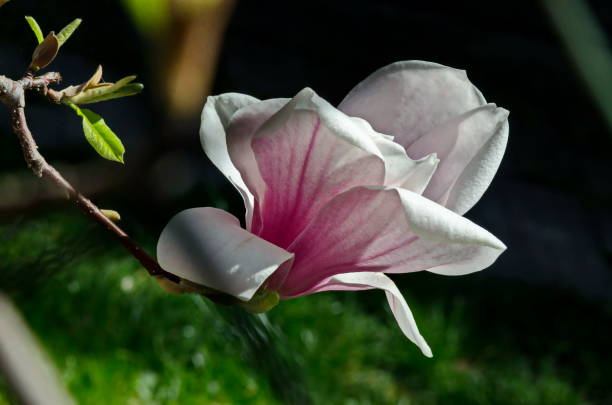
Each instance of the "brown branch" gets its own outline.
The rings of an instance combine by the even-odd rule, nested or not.
[[[162,277],[176,283],[180,283],[180,278],[162,269],[154,258],[150,256],[118,226],[103,214],[97,206],[79,192],[52,166],[48,163],[40,153],[37,145],[28,127],[24,110],[25,106],[24,90],[34,89],[39,91],[54,102],[59,102],[58,93],[48,88],[49,84],[58,83],[62,79],[58,73],[51,72],[38,77],[34,77],[28,74],[18,81],[14,81],[4,76],[0,76],[0,101],[9,108],[12,122],[12,129],[19,139],[26,163],[36,176],[48,178],[79,208],[90,218],[106,228],[143,266],[151,276]]]
[[[38,91],[55,103],[59,103],[61,100],[61,94],[58,92],[48,88],[49,84],[55,84],[61,82],[61,77],[59,73],[55,72],[48,72],[41,76],[35,77],[27,73],[19,82],[25,91],[32,89]]]

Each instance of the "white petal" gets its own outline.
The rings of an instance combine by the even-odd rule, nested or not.
[[[419,331],[412,313],[400,291],[392,280],[382,273],[368,272],[360,272],[356,273],[348,273],[335,275],[326,281],[316,292],[335,290],[359,289],[374,288],[381,289],[385,291],[387,299],[393,314],[400,328],[405,335],[409,339],[419,347],[424,355],[428,357],[433,357],[432,351]]]
[[[349,115],[363,118],[370,123],[376,131],[395,136],[395,141],[405,147],[410,146],[413,142],[436,126],[465,112],[485,104],[485,99],[477,88],[470,83],[464,71],[429,62],[417,61],[403,61],[386,66],[373,73],[350,92],[337,108]]]
[[[508,136],[508,111],[493,104],[488,104],[470,111],[443,124],[438,126],[414,142],[407,150],[409,156],[418,157],[435,151],[440,159],[440,164],[423,195],[460,214],[467,212],[481,197],[491,182],[498,168],[506,148]]]
[[[401,181],[396,183],[385,184],[391,186],[396,186],[414,192],[418,194],[422,194],[428,185],[431,179],[434,175],[440,161],[436,153],[432,153],[418,160],[414,161],[415,165],[405,176]]]
[[[488,231],[465,218],[429,200],[407,190],[401,189],[395,189],[400,197],[406,218],[412,231],[421,239],[415,242],[414,249],[422,249],[421,255],[425,263],[432,263],[432,259],[436,262],[434,266],[426,269],[427,271],[444,275],[464,275],[485,269],[495,262],[501,253],[506,250],[506,245]],[[415,264],[422,260],[417,259]]]
[[[393,136],[386,135],[374,131],[368,122],[358,117],[352,117],[351,119],[363,128],[364,132],[368,133],[375,143],[383,157],[385,166],[385,176],[384,185],[401,187],[420,194],[425,190],[437,167],[439,160],[434,152],[418,160],[413,160],[408,156],[404,147],[395,142]]]
[[[238,219],[224,211],[209,207],[186,210],[173,217],[163,231],[158,242],[157,253],[160,265],[167,271],[187,280],[234,296],[242,300],[249,300],[270,275],[282,266],[290,266],[294,255],[260,238],[241,228]]]
[[[252,217],[254,202],[254,197],[244,182],[239,172],[233,164],[229,156],[226,138],[226,130],[232,117],[237,111],[246,106],[259,102],[256,98],[247,95],[235,93],[227,93],[217,96],[209,96],[202,112],[201,118],[200,137],[203,148],[206,154],[213,163],[237,189],[243,198],[246,210],[246,221],[249,225]]]

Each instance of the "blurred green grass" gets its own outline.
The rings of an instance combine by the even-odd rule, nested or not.
[[[486,281],[478,284],[435,276],[406,275],[398,279],[422,331],[434,352],[434,359],[427,359],[401,334],[387,308],[383,292],[375,291],[352,293],[324,293],[285,302],[263,316],[253,316],[236,309],[220,307],[194,295],[173,296],[162,291],[137,263],[80,216],[50,212],[32,219],[6,222],[0,226],[0,288],[11,295],[55,362],[79,404],[309,404],[572,404],[603,403],[611,398],[607,388],[611,365],[609,353],[605,355],[612,317],[609,309],[560,292],[529,288],[522,285]],[[9,395],[0,383],[0,404],[10,404]],[[596,335],[589,327],[598,326]]]

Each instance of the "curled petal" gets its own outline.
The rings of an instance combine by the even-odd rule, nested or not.
[[[376,131],[395,136],[395,141],[405,147],[409,147],[413,142],[436,126],[486,103],[481,93],[468,79],[464,71],[429,62],[417,61],[404,61],[391,64],[376,71],[353,89],[340,104],[339,109],[349,115],[363,118],[369,122]]]
[[[335,196],[359,184],[376,185],[383,184],[385,172],[383,158],[374,141],[348,117],[317,96],[311,89],[304,89],[255,131],[249,144],[245,137],[244,125],[238,115],[230,127],[229,144],[230,155],[255,196],[257,207],[251,228],[254,233],[281,247],[287,247],[316,215],[321,207]]]
[[[395,182],[386,183],[387,186],[396,186],[414,192],[418,194],[422,194],[428,185],[436,170],[440,161],[436,153],[432,153],[418,160],[414,161],[415,163],[414,167],[409,171],[399,180]]]
[[[453,212],[413,192],[399,188],[379,187],[356,187],[332,199],[287,249],[295,254],[295,262],[279,291],[285,297],[300,295],[312,288],[323,280],[336,274],[366,271],[400,273],[426,270],[441,274],[454,275],[465,274],[481,270],[492,264],[505,248],[504,244],[487,231]]]
[[[404,335],[419,347],[424,355],[428,357],[433,357],[432,351],[419,331],[412,313],[408,305],[403,296],[393,281],[388,277],[382,273],[370,272],[352,273],[338,274],[327,279],[316,288],[307,293],[310,294],[317,292],[336,290],[346,291],[347,290],[361,290],[374,288],[384,290],[390,307],[397,322]]]
[[[363,128],[365,132],[369,134],[376,144],[383,157],[385,166],[385,176],[384,185],[401,187],[420,194],[425,190],[438,165],[439,161],[435,152],[417,160],[413,160],[408,156],[404,147],[394,142],[393,137],[379,133],[373,130],[368,122],[358,117],[353,117],[352,120]]]
[[[224,211],[209,207],[186,210],[173,217],[163,231],[158,242],[157,250],[158,260],[162,268],[169,272],[189,281],[229,294],[245,301],[251,299],[268,277],[276,271],[285,272],[291,265],[294,255],[260,238],[241,228],[238,219]]]
[[[508,136],[508,111],[493,104],[488,104],[468,112],[437,127],[413,143],[407,150],[409,156],[417,157],[432,152],[436,152],[441,162],[423,195],[462,215],[470,209],[481,197],[491,182],[498,168],[506,148]]]
[[[213,163],[236,188],[242,196],[246,210],[246,223],[250,224],[253,212],[254,200],[253,194],[249,190],[242,178],[240,173],[234,166],[229,156],[226,138],[226,130],[233,115],[240,109],[251,104],[259,102],[256,98],[247,95],[235,93],[228,93],[217,96],[209,96],[202,112],[201,119],[200,137],[203,148],[206,154]]]

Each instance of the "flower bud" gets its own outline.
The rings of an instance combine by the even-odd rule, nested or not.
[[[55,58],[58,52],[59,48],[59,42],[54,32],[50,32],[44,40],[35,49],[32,56],[32,60],[29,69],[37,71],[45,67],[51,63]]]

